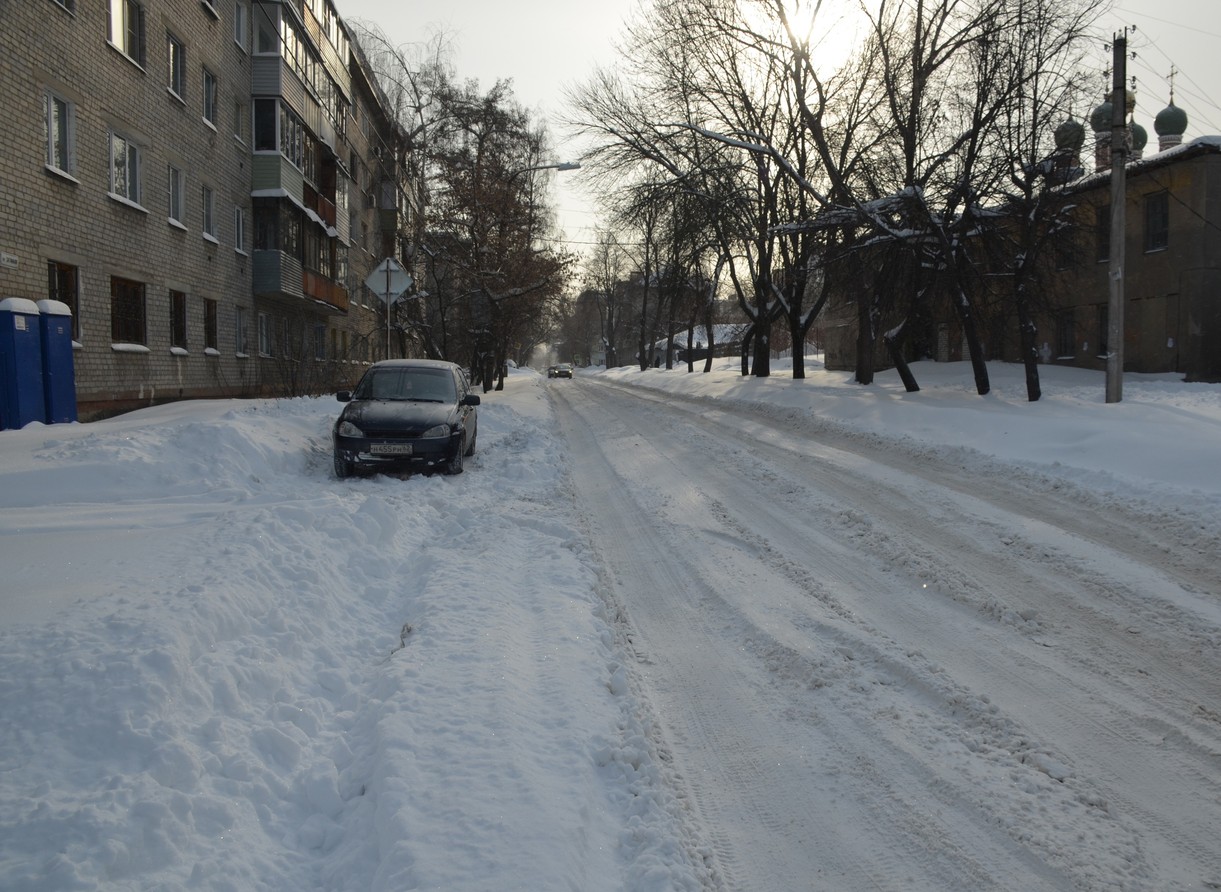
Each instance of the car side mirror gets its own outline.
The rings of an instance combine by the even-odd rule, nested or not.
[[[481,402],[480,396],[475,394],[467,394],[462,401],[462,405],[471,406],[479,406]]]
[[[340,402],[350,402],[352,398],[351,391],[340,391],[336,393],[336,399]]]

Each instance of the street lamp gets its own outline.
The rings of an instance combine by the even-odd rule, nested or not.
[[[511,182],[513,178],[528,172],[543,170],[570,171],[582,168],[580,162],[559,162],[561,163],[545,164],[532,166],[520,169],[510,173],[507,179]]]

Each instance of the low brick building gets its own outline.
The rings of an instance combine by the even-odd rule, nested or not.
[[[1126,168],[1124,370],[1143,373],[1176,372],[1188,380],[1221,381],[1221,137],[1203,137],[1184,144],[1163,140],[1158,152],[1130,162]],[[1063,186],[1075,224],[1043,257],[1037,297],[1032,301],[1042,362],[1103,370],[1106,366],[1110,271],[1110,154],[1103,145],[1097,153],[1098,171]],[[908,358],[958,361],[968,358],[957,317],[944,300],[930,300],[919,316],[909,319]],[[853,293],[835,292],[819,320],[825,332],[827,368],[854,369],[857,355],[858,309]],[[975,309],[986,359],[1021,361],[1017,321],[1007,301],[980,294]],[[880,342],[874,353],[879,369],[890,366]],[[876,324],[879,333],[897,324],[899,318],[882,317]],[[987,277],[1003,288],[1004,276]]]

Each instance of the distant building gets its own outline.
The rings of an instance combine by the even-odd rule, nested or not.
[[[748,327],[747,323],[729,324],[714,324],[711,333],[703,326],[698,325],[690,329],[691,349],[688,353],[688,330],[684,329],[675,333],[672,340],[674,363],[685,364],[689,362],[703,362],[710,354],[715,357],[737,356],[741,352],[744,333]],[[664,338],[654,342],[651,363],[653,367],[662,367],[666,365],[666,356],[671,340]]]
[[[1221,381],[1221,137],[1204,137],[1182,143],[1188,117],[1172,103],[1156,117],[1159,151],[1144,158],[1144,128],[1132,127],[1134,160],[1126,164],[1124,370],[1143,373],[1178,372],[1189,380]],[[1098,173],[1074,181],[1067,189],[1080,200],[1075,212],[1077,234],[1069,247],[1051,259],[1056,271],[1048,277],[1051,308],[1040,323],[1047,361],[1104,370],[1108,324],[1111,191],[1109,133],[1100,132],[1097,119],[1110,113],[1109,102],[1092,119],[1099,148],[1096,154]]]
[[[77,398],[82,421],[171,399],[315,392],[352,377],[351,363],[372,358],[371,340],[377,337],[377,308],[358,283],[396,242],[382,233],[397,226],[397,200],[385,201],[382,190],[398,191],[398,136],[348,41],[347,32],[329,0],[27,0],[5,5],[5,26],[0,33],[4,89],[0,102],[11,145],[0,165],[6,189],[0,201],[0,296],[59,299],[72,309]]]
[[[1221,381],[1221,137],[1203,137],[1183,143],[1188,117],[1172,103],[1155,118],[1158,152],[1146,156],[1146,130],[1130,123],[1131,155],[1126,167],[1126,205],[1124,370],[1145,373],[1174,372],[1196,381]],[[1064,156],[1058,182],[1073,201],[1074,228],[1046,256],[1035,305],[1040,353],[1043,362],[1102,370],[1106,367],[1110,266],[1110,102],[1093,111],[1095,174],[1084,175],[1079,158]],[[920,317],[909,321],[914,333],[909,340],[909,357],[949,361],[966,359],[966,349],[956,315],[943,304],[932,302]],[[836,293],[819,320],[825,331],[827,368],[852,369],[856,363],[858,310],[850,294]],[[1004,302],[981,300],[977,310],[986,359],[1020,361],[1017,322]],[[1084,139],[1084,127],[1067,122],[1056,133],[1062,149],[1075,139],[1078,151]],[[890,363],[881,347],[874,352],[881,368]],[[897,322],[883,318],[875,326],[882,332]]]

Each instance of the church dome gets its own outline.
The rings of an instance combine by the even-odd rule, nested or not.
[[[1054,140],[1058,150],[1064,150],[1079,151],[1083,144],[1085,136],[1085,129],[1083,124],[1070,116],[1054,130]]]
[[[1154,130],[1160,136],[1182,136],[1186,129],[1188,121],[1186,113],[1175,105],[1172,100],[1170,105],[1157,114],[1154,124]]]
[[[1100,133],[1111,130],[1112,125],[1113,107],[1111,101],[1107,100],[1094,109],[1090,116],[1090,125],[1092,130],[1096,133]]]
[[[1139,152],[1143,150],[1148,142],[1148,133],[1146,129],[1138,123],[1132,122],[1129,125],[1131,147],[1134,151]]]
[[[1091,127],[1096,134],[1111,129],[1113,109],[1112,99],[1114,92],[1107,94],[1102,104],[1095,108],[1090,117]],[[1136,96],[1132,90],[1124,90],[1124,101],[1125,115],[1131,115],[1135,108]]]

